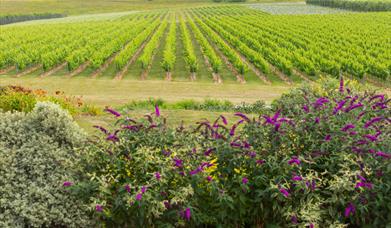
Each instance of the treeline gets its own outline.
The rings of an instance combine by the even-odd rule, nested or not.
[[[391,1],[384,0],[382,1],[365,1],[345,0],[306,0],[306,3],[309,4],[324,6],[328,7],[337,8],[355,11],[391,11]]]
[[[39,13],[41,14],[37,14],[19,15],[0,15],[0,25],[8,24],[25,21],[34,20],[44,19],[57,18],[61,18],[67,16],[63,14],[44,13]]]

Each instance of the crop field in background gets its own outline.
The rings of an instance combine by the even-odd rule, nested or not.
[[[291,85],[298,82],[314,80],[321,75],[337,77],[341,74],[351,77],[368,79],[389,80],[391,68],[391,23],[391,15],[387,13],[308,15],[272,15],[243,6],[214,6],[172,10],[158,10],[108,15],[99,20],[89,20],[96,17],[83,16],[88,20],[54,19],[56,21],[69,20],[69,23],[28,22],[3,26],[1,34],[0,74],[14,77],[73,77],[115,79],[185,81],[198,81],[220,83],[256,83],[262,85]]]
[[[304,2],[283,2],[279,3],[273,3],[249,4],[249,8],[257,9],[267,13],[279,15],[279,14],[290,15],[295,15],[316,14],[330,14],[341,13],[345,13],[349,12],[345,10],[323,7],[314,5],[309,5]]]

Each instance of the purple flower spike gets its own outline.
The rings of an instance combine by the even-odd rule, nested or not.
[[[214,179],[210,176],[206,176],[208,177],[206,178],[208,182],[210,182]]]
[[[95,210],[98,212],[103,212],[103,206],[99,204],[98,204],[95,206]]]
[[[309,107],[306,105],[305,105],[301,108],[303,109],[305,113],[309,113]]]
[[[331,141],[331,135],[326,135],[324,140],[327,141]]]
[[[312,223],[310,223],[309,228],[314,228],[314,224]]]
[[[117,117],[120,117],[122,115],[120,113],[112,109],[108,108],[106,108],[105,111]]]
[[[248,178],[244,177],[242,179],[242,183],[245,184],[249,183],[248,182]]]
[[[140,193],[138,194],[137,194],[135,198],[137,201],[141,201],[142,199],[142,194]]]
[[[382,117],[376,117],[372,119],[367,122],[366,123],[364,126],[364,128],[368,128],[373,125],[373,124],[382,120],[384,118]]]
[[[355,104],[346,109],[345,112],[349,112],[357,108],[363,107],[363,104],[359,103],[357,104]]]
[[[184,212],[184,218],[188,221],[190,221],[191,217],[191,212],[190,208],[186,208]]]
[[[179,168],[182,168],[183,166],[183,161],[180,159],[175,158],[173,159],[174,161],[174,165]]]
[[[143,194],[147,191],[147,187],[146,186],[142,186],[141,191],[142,195]]]
[[[261,165],[265,163],[265,160],[261,159],[259,160],[258,160],[255,162],[259,165]]]
[[[289,165],[295,164],[300,165],[300,160],[296,157],[298,156],[293,156],[288,162]]]
[[[63,183],[63,187],[69,187],[73,185],[73,183],[68,181],[66,181]]]
[[[160,111],[158,105],[155,105],[155,115],[158,117],[160,117]]]
[[[250,122],[250,120],[245,114],[241,113],[237,112],[239,113],[235,113],[234,115],[239,117],[243,119],[242,120],[249,122]]]
[[[343,100],[339,102],[338,105],[334,108],[333,115],[337,114],[343,107],[345,105],[346,101],[347,100]]]
[[[202,172],[202,168],[200,165],[198,168],[189,172],[189,175],[193,176],[194,175],[198,174],[198,173]]]
[[[348,203],[347,207],[345,209],[344,216],[347,217],[348,217],[354,214],[356,209],[354,205],[352,203]]]
[[[100,126],[94,125],[93,127],[98,129],[105,134],[108,134],[108,131],[104,128]]]
[[[294,224],[298,224],[298,219],[295,215],[291,217],[291,222]]]
[[[374,155],[388,159],[390,159],[391,158],[391,154],[380,151],[379,151]]]
[[[300,181],[304,179],[300,176],[296,176],[298,175],[292,177],[293,182],[294,181]]]
[[[341,127],[341,131],[346,132],[350,129],[354,129],[355,127],[356,126],[352,124],[349,124],[345,125],[342,129]]]
[[[279,190],[284,196],[285,197],[289,197],[290,194],[289,194],[288,190],[284,188],[280,188]]]
[[[164,207],[165,205],[166,209],[169,209],[171,206],[169,202],[170,201],[164,201]]]
[[[227,125],[228,123],[228,122],[225,116],[221,115],[220,114],[220,118],[221,118],[223,123],[225,124],[223,125]]]
[[[210,156],[210,155],[213,151],[215,149],[212,148],[210,148],[204,152],[205,157],[206,156]]]
[[[378,141],[377,140],[377,136],[372,135],[368,134],[366,135],[364,135],[364,137],[372,142]]]
[[[126,184],[124,188],[125,188],[125,189],[129,194],[131,192],[131,188],[129,184]]]
[[[161,177],[161,174],[158,172],[156,172],[155,175],[156,179],[159,181]]]
[[[243,123],[244,120],[241,120],[239,121],[231,127],[230,131],[229,135],[230,133],[230,136],[234,136],[235,135],[235,131],[239,124]]]

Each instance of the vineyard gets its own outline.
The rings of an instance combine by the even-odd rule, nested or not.
[[[139,79],[189,80],[194,81],[203,80],[219,83],[235,80],[239,83],[254,82],[267,85],[278,83],[289,84],[300,81],[311,81],[322,75],[337,77],[342,74],[350,77],[389,80],[391,69],[391,14],[387,13],[308,15],[271,15],[255,8],[239,6],[213,6],[174,10],[158,10],[134,13],[110,20],[62,23],[30,24],[14,26],[2,26],[0,37],[0,74],[23,78],[27,76],[46,77],[55,76],[72,77],[111,78],[119,80],[128,78]]]

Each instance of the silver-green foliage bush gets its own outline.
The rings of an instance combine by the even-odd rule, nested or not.
[[[74,152],[74,148],[81,145],[86,138],[84,133],[73,121],[68,112],[61,109],[58,105],[47,102],[41,102],[36,105],[31,113],[0,113],[0,227],[24,227],[31,226],[35,227],[44,226],[48,227],[53,226],[84,227],[88,225],[89,221],[87,209],[74,198],[63,185],[64,181],[76,182],[79,155]]]

